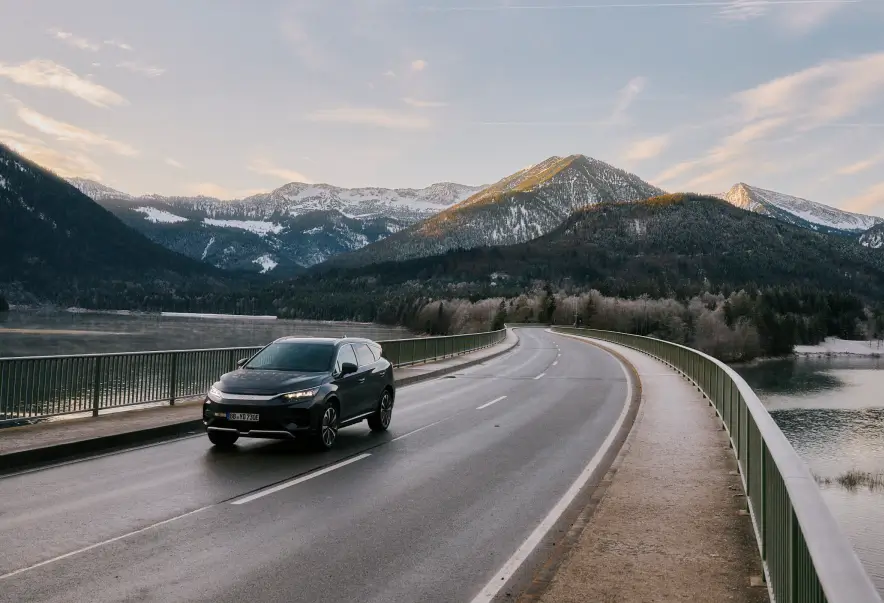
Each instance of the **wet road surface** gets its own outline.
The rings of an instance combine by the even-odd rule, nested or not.
[[[623,416],[629,387],[622,367],[614,357],[590,345],[535,329],[519,329],[520,345],[507,354],[448,377],[399,389],[389,433],[372,434],[364,424],[341,429],[333,452],[309,453],[296,443],[240,440],[234,451],[215,451],[203,434],[0,479],[0,601],[102,602],[111,601],[172,601],[435,602],[486,601],[498,590],[485,585],[503,575],[503,587],[543,521],[554,513]]]

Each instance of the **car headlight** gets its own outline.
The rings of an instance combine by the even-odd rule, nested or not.
[[[207,397],[211,400],[215,402],[220,402],[223,396],[223,393],[215,387],[213,385],[208,392]]]
[[[315,396],[319,389],[318,387],[284,394],[283,393],[282,397],[288,400],[303,400],[311,398]]]

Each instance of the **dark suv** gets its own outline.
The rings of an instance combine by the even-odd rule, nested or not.
[[[380,345],[368,339],[354,338],[335,339],[285,337],[272,342],[249,359],[240,360],[238,369],[224,375],[210,388],[203,406],[203,417],[210,441],[217,446],[230,447],[241,437],[284,439],[303,435],[308,437],[321,449],[331,449],[339,428],[366,420],[373,431],[385,431],[390,424],[395,396],[393,369],[391,363],[383,357]]]

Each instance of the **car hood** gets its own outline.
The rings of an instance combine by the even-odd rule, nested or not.
[[[314,373],[251,369],[238,369],[222,376],[214,386],[225,393],[238,394],[267,395],[280,394],[318,386],[322,384],[327,377],[327,373]]]

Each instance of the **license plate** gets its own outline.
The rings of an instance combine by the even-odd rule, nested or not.
[[[227,415],[228,420],[233,421],[238,421],[259,422],[259,414],[255,413],[234,413],[232,412]]]

